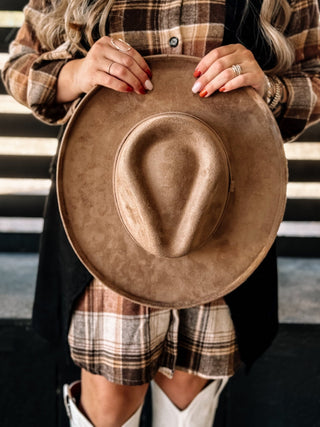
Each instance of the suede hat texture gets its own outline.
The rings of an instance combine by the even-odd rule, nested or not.
[[[66,232],[71,244],[81,261],[92,274],[111,289],[133,301],[151,306],[179,308],[189,307],[214,300],[225,295],[240,285],[259,265],[272,245],[283,217],[286,199],[287,165],[281,136],[275,120],[264,101],[252,88],[246,88],[228,93],[217,93],[207,98],[201,98],[190,91],[194,81],[193,72],[200,59],[192,57],[159,55],[146,58],[152,70],[154,90],[145,95],[120,93],[101,87],[95,89],[82,100],[68,125],[63,138],[58,161],[57,177],[59,208]]]

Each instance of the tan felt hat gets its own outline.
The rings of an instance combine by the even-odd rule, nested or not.
[[[160,56],[147,57],[153,74],[154,90],[143,96],[130,93],[126,94],[99,87],[86,96],[77,109],[66,130],[59,155],[57,178],[60,211],[67,235],[75,251],[88,270],[108,287],[133,301],[157,307],[189,307],[214,300],[237,288],[259,265],[272,245],[284,213],[286,199],[287,165],[280,133],[273,116],[264,102],[254,90],[248,88],[222,94],[218,93],[204,99],[192,93],[193,73],[199,59],[186,56]]]

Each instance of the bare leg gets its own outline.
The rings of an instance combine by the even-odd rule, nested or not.
[[[161,373],[159,371],[155,377],[155,381],[164,392],[174,405],[178,407],[181,410],[183,410],[189,406],[189,405],[198,394],[207,384],[208,380],[199,377],[195,375],[189,374],[185,372],[176,370],[178,371],[175,371],[172,379],[170,379]]]
[[[98,375],[94,375],[82,369],[81,376],[81,390],[80,409],[95,427],[120,427],[130,418],[143,403],[148,386],[148,384],[137,386],[125,386],[112,383],[102,376]]]

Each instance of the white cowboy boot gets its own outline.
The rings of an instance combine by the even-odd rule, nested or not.
[[[63,388],[63,393],[65,408],[70,421],[70,427],[95,427],[91,423],[81,412],[77,407],[76,398],[80,398],[81,382],[77,381],[69,385],[65,384]],[[141,405],[133,415],[124,423],[122,427],[139,427],[140,421],[140,417],[143,405]]]
[[[76,381],[69,385],[65,384],[63,387],[63,395],[66,411],[70,421],[70,427],[95,427],[91,423],[82,413],[78,408],[77,401],[80,397],[81,385],[81,381]]]
[[[151,382],[152,392],[152,427],[212,427],[220,395],[228,380],[228,378],[215,380],[205,387],[193,400],[186,409],[180,410],[176,407],[158,385],[153,381]]]

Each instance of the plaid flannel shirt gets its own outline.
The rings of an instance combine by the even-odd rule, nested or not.
[[[211,50],[221,45],[224,33],[225,0],[182,0],[150,2],[146,0],[136,1],[116,0],[112,9],[109,21],[109,35],[123,38],[143,55],[158,54],[183,54],[202,57]],[[38,19],[40,13],[44,13],[45,0],[31,0],[24,9],[25,21],[10,47],[10,56],[3,70],[3,79],[8,91],[16,100],[29,107],[37,118],[51,124],[63,124],[70,118],[79,100],[61,105],[55,102],[57,77],[64,64],[72,59],[67,42],[50,52],[43,51],[35,33],[33,22]],[[292,139],[302,132],[306,126],[320,119],[320,52],[319,11],[317,0],[289,0],[292,12],[285,34],[295,51],[295,62],[290,70],[280,77],[286,88],[287,99],[281,110],[274,113],[285,141]],[[171,37],[176,37],[180,42],[175,47],[170,42]]]

